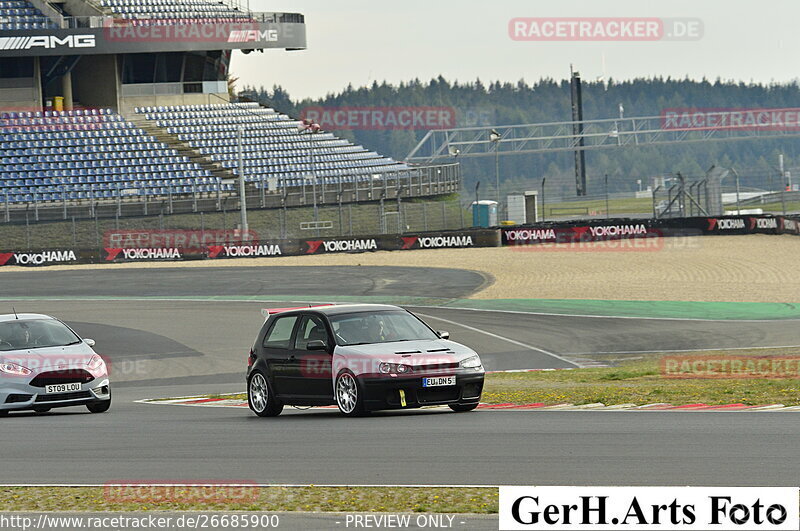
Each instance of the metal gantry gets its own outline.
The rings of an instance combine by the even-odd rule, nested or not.
[[[703,122],[711,125],[679,127],[664,116],[640,117],[530,124],[445,129],[429,131],[406,158],[406,162],[429,163],[444,159],[505,155],[590,150],[699,142],[746,140],[783,137],[800,137],[800,125],[773,122],[737,124],[735,117],[741,115],[739,111],[702,113]],[[583,124],[583,134],[575,134],[577,124]],[[500,136],[499,140],[492,140],[494,131]]]

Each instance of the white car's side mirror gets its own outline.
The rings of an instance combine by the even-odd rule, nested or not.
[[[83,342],[90,347],[94,347],[96,343],[95,340],[87,338],[82,340],[84,341]]]
[[[447,331],[446,331],[441,330],[437,331],[437,336],[438,334],[439,338],[444,339],[446,340],[450,338],[450,333]]]

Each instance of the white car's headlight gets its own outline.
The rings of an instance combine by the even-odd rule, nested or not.
[[[463,368],[477,369],[482,367],[482,363],[478,355],[474,355],[461,361],[459,365]]]
[[[94,354],[87,364],[90,370],[94,371],[101,370],[105,370],[105,363],[101,356]]]
[[[407,365],[403,364],[399,364],[384,362],[382,362],[379,366],[380,373],[387,374],[405,374],[411,372],[411,367]]]
[[[14,363],[5,362],[0,364],[0,372],[3,373],[16,376],[29,376],[32,372],[30,369]]]

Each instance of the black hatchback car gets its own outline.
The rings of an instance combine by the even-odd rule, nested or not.
[[[390,305],[359,304],[355,305],[329,305],[298,308],[264,310],[268,317],[260,331],[248,359],[247,382],[249,407],[261,417],[280,415],[284,405],[303,406],[337,405],[343,415],[357,416],[373,410],[421,407],[427,405],[447,405],[456,412],[471,411],[479,405],[485,372],[478,354],[467,347],[451,341],[448,333],[434,330],[409,311]]]

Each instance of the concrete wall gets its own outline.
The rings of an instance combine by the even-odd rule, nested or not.
[[[39,59],[34,57],[34,76],[29,78],[0,78],[0,108],[6,108],[30,110],[41,110],[42,106],[42,102]]]
[[[122,114],[129,113],[133,113],[134,107],[151,106],[170,106],[191,105],[214,104],[221,104],[229,100],[229,94],[227,92],[216,94],[197,94],[199,93],[173,95],[134,96],[120,97],[120,111]]]
[[[118,92],[119,78],[116,55],[98,55],[94,56],[83,56],[72,71],[73,93],[73,100],[88,107],[118,108],[119,96]]]

